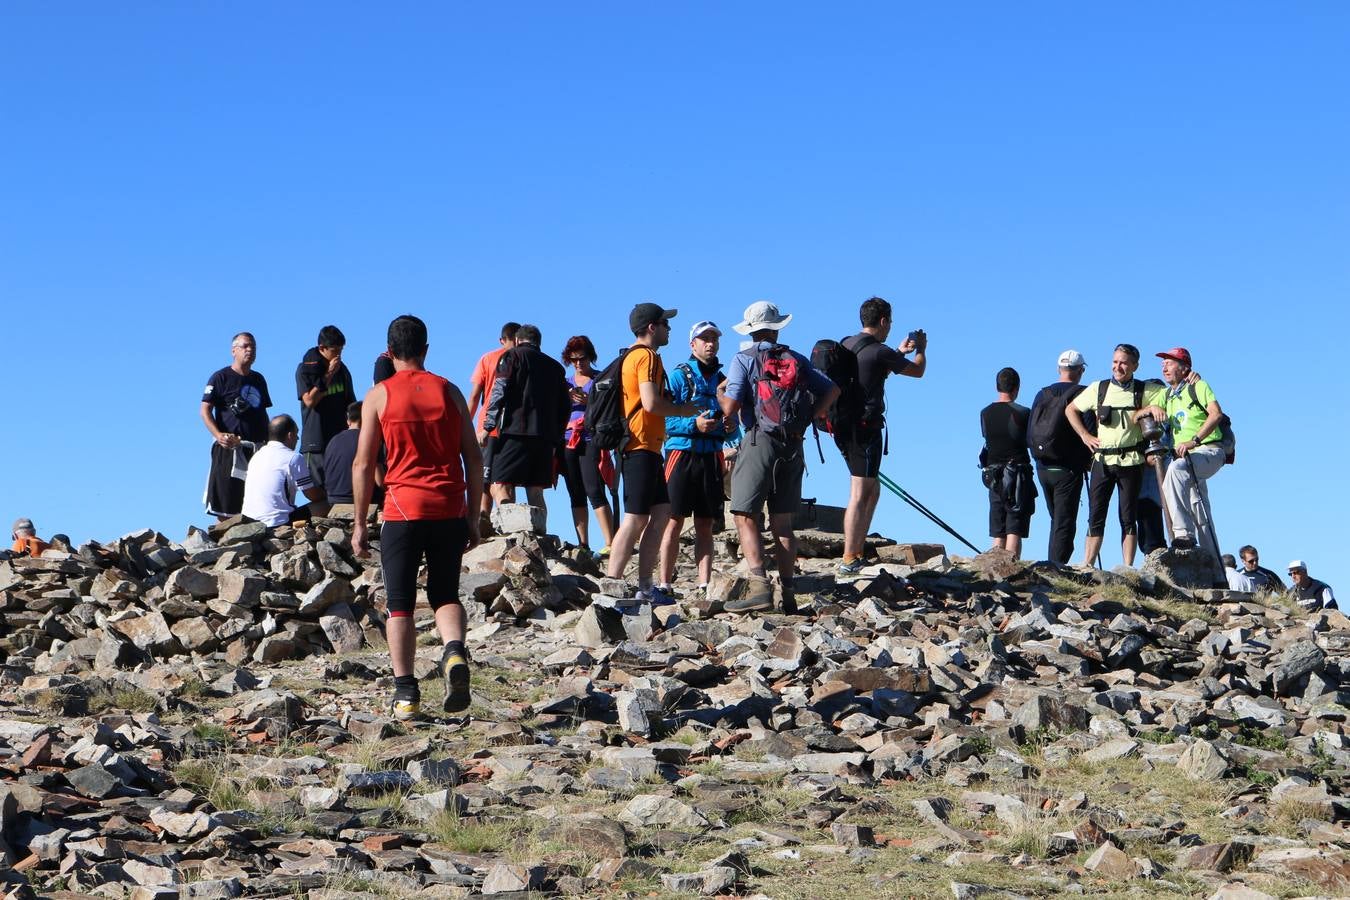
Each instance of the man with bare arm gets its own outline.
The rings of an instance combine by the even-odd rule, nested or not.
[[[381,557],[389,614],[386,632],[395,679],[392,713],[399,720],[413,719],[420,713],[420,691],[413,669],[416,636],[412,614],[417,592],[418,569],[424,558],[427,566],[426,591],[444,647],[438,672],[445,682],[444,711],[460,712],[470,705],[470,675],[464,642],[465,614],[458,595],[462,554],[479,543],[478,507],[483,489],[482,460],[468,406],[457,386],[423,368],[428,347],[426,326],[419,318],[405,315],[394,320],[388,328],[388,346],[395,373],[369,391],[363,403],[357,453],[353,466],[354,526],[352,544],[357,557],[369,556],[367,516],[373,489],[376,463],[382,445],[387,457],[381,543]]]

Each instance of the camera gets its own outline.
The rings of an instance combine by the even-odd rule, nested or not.
[[[1113,410],[1109,407],[1099,407],[1096,411],[1096,417],[1099,425],[1108,427],[1112,424]]]
[[[235,416],[241,416],[250,411],[252,407],[246,398],[241,395],[235,397],[233,401],[229,404],[229,409]]]

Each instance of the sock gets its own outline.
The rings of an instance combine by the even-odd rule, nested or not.
[[[443,652],[457,652],[463,655],[466,655],[466,649],[462,641],[456,640],[446,642]]]
[[[404,676],[396,676],[394,680],[395,686],[397,688],[411,689],[412,691],[417,692],[419,688],[417,679],[415,675],[406,675]]]

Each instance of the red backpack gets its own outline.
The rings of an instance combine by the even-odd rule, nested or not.
[[[754,386],[754,412],[757,428],[761,431],[784,439],[801,440],[814,418],[815,398],[807,386],[805,373],[799,359],[785,345],[775,344],[755,351]]]

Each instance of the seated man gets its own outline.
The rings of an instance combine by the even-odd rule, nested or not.
[[[1242,573],[1254,583],[1254,590],[1263,590],[1273,592],[1282,593],[1286,591],[1287,587],[1274,571],[1260,565],[1259,551],[1253,545],[1244,545],[1239,549],[1239,554],[1243,567]]]
[[[1257,589],[1251,578],[1237,568],[1236,558],[1231,554],[1222,554],[1221,561],[1224,569],[1228,590],[1232,591],[1253,592]]]
[[[267,443],[255,453],[249,462],[245,484],[242,512],[244,516],[272,527],[309,519],[314,511],[309,505],[297,508],[295,501],[297,491],[302,491],[311,504],[321,502],[325,497],[323,490],[315,485],[303,456],[295,451],[299,438],[299,430],[293,418],[283,414],[270,419]]]
[[[1289,562],[1288,573],[1292,582],[1288,595],[1305,611],[1314,612],[1324,608],[1338,608],[1331,588],[1327,584],[1308,575],[1306,565],[1301,559]]]
[[[22,517],[14,522],[12,530],[13,544],[10,551],[11,555],[37,557],[51,545],[36,536],[35,526],[30,518]]]
[[[358,401],[349,404],[346,410],[347,429],[332,437],[323,454],[324,476],[324,488],[327,501],[331,504],[349,504],[353,503],[352,470],[358,443],[362,403]]]

